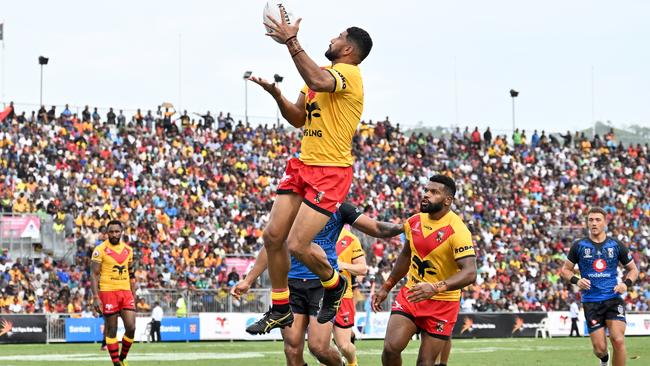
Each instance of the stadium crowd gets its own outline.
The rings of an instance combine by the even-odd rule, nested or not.
[[[301,132],[277,126],[252,126],[234,120],[229,114],[189,116],[168,106],[128,116],[111,110],[104,116],[87,107],[78,116],[67,106],[61,112],[43,107],[29,116],[9,110],[0,119],[0,212],[50,214],[54,219],[54,230],[76,238],[77,253],[72,264],[49,260],[26,261],[9,257],[6,250],[0,257],[0,312],[34,312],[89,313],[89,259],[93,247],[103,240],[102,227],[113,217],[126,223],[125,240],[134,248],[137,265],[136,279],[140,293],[152,289],[224,289],[236,283],[241,274],[228,267],[226,255],[251,255],[262,246],[261,236],[286,159],[298,153]],[[625,296],[628,310],[647,311],[650,304],[650,282],[646,276],[650,254],[650,177],[647,145],[623,146],[613,132],[592,138],[580,133],[552,135],[517,130],[512,136],[495,135],[489,130],[457,129],[447,136],[405,132],[387,118],[380,122],[362,122],[354,141],[354,180],[349,199],[373,218],[399,222],[419,210],[419,193],[430,175],[442,172],[453,176],[459,187],[455,207],[474,235],[479,271],[478,282],[463,292],[462,311],[514,311],[565,310],[578,292],[560,279],[559,270],[573,239],[582,236],[583,214],[590,205],[603,205],[609,214],[611,235],[631,247],[641,278]],[[361,289],[386,278],[403,242],[403,237],[376,241],[362,235],[371,272],[360,282]],[[148,305],[139,300],[139,309],[145,311]]]

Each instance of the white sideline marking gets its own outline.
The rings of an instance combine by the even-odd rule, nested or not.
[[[198,360],[213,360],[236,359],[263,358],[266,354],[262,352],[244,352],[240,353],[148,353],[133,353],[129,354],[128,361],[175,361]],[[36,355],[22,355],[0,356],[0,361],[64,361],[69,362],[92,361],[108,361],[108,354],[87,353],[85,354],[58,354]]]

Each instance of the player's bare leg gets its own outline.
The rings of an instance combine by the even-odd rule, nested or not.
[[[281,331],[284,342],[284,350],[287,366],[305,366],[305,361],[303,355],[304,350],[305,336],[308,324],[309,317],[304,314],[294,314],[294,323],[289,327],[284,327]]]
[[[131,346],[134,341],[135,332],[136,316],[136,312],[133,310],[121,310],[120,315],[124,323],[125,331],[124,335],[122,339],[122,345],[120,355],[119,357],[120,361],[125,360],[127,356]]]
[[[420,340],[420,345],[416,366],[433,366],[438,355],[441,354],[444,347],[448,344],[448,340],[434,337],[427,333],[422,330]]]
[[[337,346],[343,355],[346,359],[349,365],[356,365],[356,349],[355,345],[351,342],[352,332],[353,332],[352,328],[342,328],[334,326],[334,338]]]
[[[446,365],[448,362],[449,357],[451,349],[451,339],[446,342],[446,343],[444,347],[441,352],[436,359],[436,361],[435,365],[442,366],[442,365]]]
[[[321,364],[328,366],[342,366],[342,362],[341,355],[337,349],[331,343],[332,328],[333,324],[329,322],[322,324],[317,321],[315,316],[310,317],[308,329],[308,346],[309,350],[318,360]]]
[[[382,354],[382,365],[387,366],[401,366],[402,364],[401,352],[406,348],[412,336],[416,333],[417,329],[416,325],[408,318],[402,315],[396,314],[391,314],[386,330],[386,334],[384,342],[384,348]]]
[[[331,217],[310,207],[306,204],[302,203],[288,236],[287,241],[289,252],[306,266],[315,274],[319,277],[325,290],[322,305],[316,320],[321,323],[327,322],[334,318],[343,295],[347,287],[347,281],[342,277],[340,277],[338,272],[333,269],[326,257],[321,255],[322,249],[311,242],[324,227]]]
[[[268,271],[272,286],[272,308],[259,320],[245,329],[249,334],[262,334],[270,332],[273,328],[290,326],[293,321],[293,315],[289,306],[288,272],[290,268],[290,259],[286,243],[286,239],[301,204],[302,198],[296,194],[283,194],[277,196],[272,208],[269,221],[263,233],[263,239],[268,258]]]
[[[104,334],[109,354],[114,366],[120,366],[119,357],[119,344],[117,339],[118,317],[118,313],[108,315],[104,315]]]
[[[613,366],[621,366],[625,365],[626,361],[626,350],[625,341],[624,334],[625,336],[626,323],[622,321],[618,320],[606,320],[607,327],[609,331],[610,335],[610,339],[613,349]]]
[[[608,355],[607,340],[606,335],[605,328],[600,328],[590,333],[590,337],[593,349],[593,352],[596,357],[602,360],[604,358]],[[604,362],[605,366],[608,362]]]

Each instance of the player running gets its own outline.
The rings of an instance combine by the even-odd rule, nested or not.
[[[341,365],[341,358],[339,352],[330,345],[332,330],[332,322],[320,323],[315,321],[324,290],[317,276],[311,272],[303,264],[292,257],[289,275],[289,285],[291,292],[289,303],[295,317],[293,325],[282,329],[287,365],[296,365],[301,366],[305,364],[303,356],[305,332],[308,332],[308,346],[310,351],[321,362],[327,365]],[[337,269],[337,260],[336,245],[339,234],[346,223],[369,235],[382,238],[395,236],[403,232],[403,225],[376,221],[363,214],[351,204],[343,203],[322,231],[318,234],[314,240],[320,250],[318,254],[326,258]],[[231,289],[231,294],[237,298],[248,291],[251,286],[267,267],[268,261],[266,249],[262,248],[253,267],[246,277]],[[270,331],[273,327],[269,326],[260,334]]]
[[[94,249],[91,259],[91,288],[93,295],[93,301],[97,312],[102,313],[105,322],[104,335],[108,351],[114,366],[128,366],[126,359],[135,335],[135,281],[133,263],[133,249],[122,241],[123,226],[120,221],[112,220],[107,225],[108,240],[104,241]],[[123,320],[125,331],[122,341],[122,347],[120,352],[117,338],[118,316]]]
[[[587,213],[587,225],[589,233],[588,237],[576,241],[571,247],[561,272],[562,277],[581,289],[582,299],[588,330],[593,348],[593,352],[600,360],[600,366],[609,366],[609,355],[605,328],[608,329],[614,353],[614,366],[626,365],[626,353],[624,337],[626,328],[625,305],[621,296],[631,287],[638,277],[639,272],[627,247],[615,239],[608,237],[605,230],[607,226],[607,219],[605,210],[599,207],[593,207]],[[628,270],[622,282],[618,282],[617,275],[617,270],[619,262]],[[581,278],[575,275],[574,268],[577,263]]]
[[[331,66],[320,68],[303,50],[297,38],[300,18],[292,25],[287,24],[284,18],[279,21],[272,20],[267,26],[286,46],[305,84],[295,104],[288,101],[281,93],[277,85],[256,77],[249,78],[261,86],[275,99],[284,118],[296,128],[303,128],[300,157],[289,160],[277,190],[278,195],[271,210],[269,222],[264,231],[263,238],[268,257],[269,274],[272,285],[272,309],[249,330],[254,333],[265,330],[267,326],[282,327],[292,324],[293,316],[288,303],[290,295],[287,276],[290,266],[288,251],[299,261],[305,264],[320,280],[324,288],[322,305],[317,316],[318,323],[326,323],[335,317],[341,299],[349,285],[325,258],[317,254],[320,250],[313,240],[347,196],[352,180],[352,139],[359,123],[364,103],[362,78],[358,65],[366,58],[372,47],[372,41],[368,33],[358,27],[350,27],[331,41],[325,56],[332,62]]]
[[[382,358],[383,365],[398,366],[402,364],[401,354],[414,334],[421,330],[421,343],[417,361],[417,365],[432,365],[449,340],[459,311],[460,289],[474,282],[477,274],[475,255],[471,234],[461,218],[450,209],[457,189],[453,179],[443,175],[434,175],[426,186],[419,213],[408,219],[404,226],[407,241],[397,259],[390,276],[374,296],[372,305],[374,311],[379,311],[390,290],[408,273],[408,280],[395,299],[387,327]]]

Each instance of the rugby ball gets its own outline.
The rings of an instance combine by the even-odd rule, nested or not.
[[[264,9],[263,16],[263,22],[268,24],[272,24],[271,20],[268,19],[271,17],[280,23],[282,19],[288,24],[293,24],[295,20],[293,13],[289,9],[285,1],[267,1]],[[284,41],[272,35],[271,36],[274,40],[279,43],[283,43]],[[267,33],[272,33],[273,30],[265,26]]]

